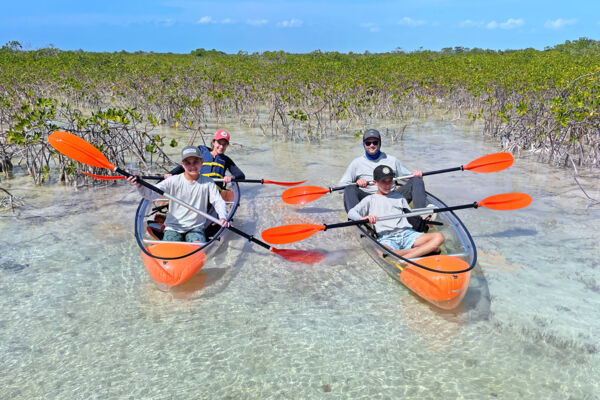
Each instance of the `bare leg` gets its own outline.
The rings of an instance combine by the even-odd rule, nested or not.
[[[405,258],[413,258],[417,257],[434,252],[439,250],[440,245],[445,241],[444,236],[438,232],[433,233],[427,233],[422,235],[416,240],[411,249],[397,250],[393,251],[397,254]]]

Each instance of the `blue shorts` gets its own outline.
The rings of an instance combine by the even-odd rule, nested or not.
[[[418,232],[410,228],[406,228],[399,231],[381,236],[377,241],[382,244],[387,246],[393,250],[398,250],[411,249],[417,239],[424,233]]]

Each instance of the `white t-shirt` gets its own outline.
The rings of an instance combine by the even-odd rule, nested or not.
[[[211,178],[207,177],[201,175],[196,181],[188,181],[183,174],[179,174],[171,176],[155,185],[166,193],[193,206],[202,211],[206,212],[209,202],[213,205],[219,217],[225,219],[227,215],[227,211],[225,203],[221,196],[217,187]],[[183,233],[204,225],[206,219],[201,215],[182,206],[175,202],[171,201],[165,223],[165,229],[172,230]],[[144,198],[153,199],[160,197],[159,194],[143,186],[138,186],[138,190]]]

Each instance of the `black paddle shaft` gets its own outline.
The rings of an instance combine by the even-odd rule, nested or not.
[[[350,185],[344,185],[346,186],[330,187],[328,189],[330,193],[334,191],[344,190],[347,186],[352,186]]]
[[[232,181],[240,183],[257,183],[264,184],[264,179],[235,179],[235,177]]]
[[[440,208],[430,210],[433,213],[437,213],[457,210],[471,208],[478,208],[478,202],[473,202],[475,203],[462,205]],[[351,221],[340,223],[325,225],[324,224],[325,230],[335,228],[350,226],[359,225],[368,223],[368,219],[360,219],[362,220]],[[430,213],[426,211],[421,213],[423,214]],[[400,215],[396,218],[401,218],[404,216]],[[408,216],[411,216],[410,213],[407,213]]]
[[[423,172],[422,175],[423,176],[438,174],[449,172],[458,171],[462,171],[464,170],[463,166],[459,166],[461,167],[456,167],[445,169],[437,170],[433,171]]]
[[[246,233],[232,226],[228,226],[230,227],[226,228],[241,236],[256,244],[257,244],[264,248],[268,250],[271,250],[271,246],[270,246],[263,242],[257,239],[253,236]]]
[[[455,171],[460,171],[464,170],[463,166],[459,166],[461,167],[456,167],[438,170],[426,172],[423,172],[422,175],[423,176],[438,174]],[[335,187],[330,187],[328,188],[329,192],[340,191],[338,190],[343,190],[348,186],[354,185],[352,184],[350,185],[341,186]],[[374,184],[374,180],[373,182],[368,182],[369,186],[370,185]],[[398,179],[400,178],[395,178]]]
[[[464,166],[459,166],[461,167],[456,167],[444,169],[425,172],[422,173],[422,176],[425,176],[438,174],[456,171],[460,171],[464,170]],[[328,188],[330,192],[341,190],[345,189],[346,187],[351,185],[344,185],[346,186],[330,187]],[[373,183],[372,181],[371,184]]]
[[[136,176],[136,182],[139,183],[147,188],[160,194],[160,195],[164,195],[164,191],[161,189],[143,180],[144,177],[142,177]],[[115,167],[115,172],[117,172],[127,177],[134,176],[134,175],[124,170],[119,167]]]

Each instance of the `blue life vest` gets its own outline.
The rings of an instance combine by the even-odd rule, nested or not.
[[[210,151],[210,149],[205,146],[199,146],[202,152],[203,158],[203,164],[200,173],[205,176],[210,177],[214,179],[220,179],[224,178],[226,170],[225,171],[226,160],[224,155],[217,155],[215,158]],[[222,187],[222,182],[216,182],[217,186]]]

